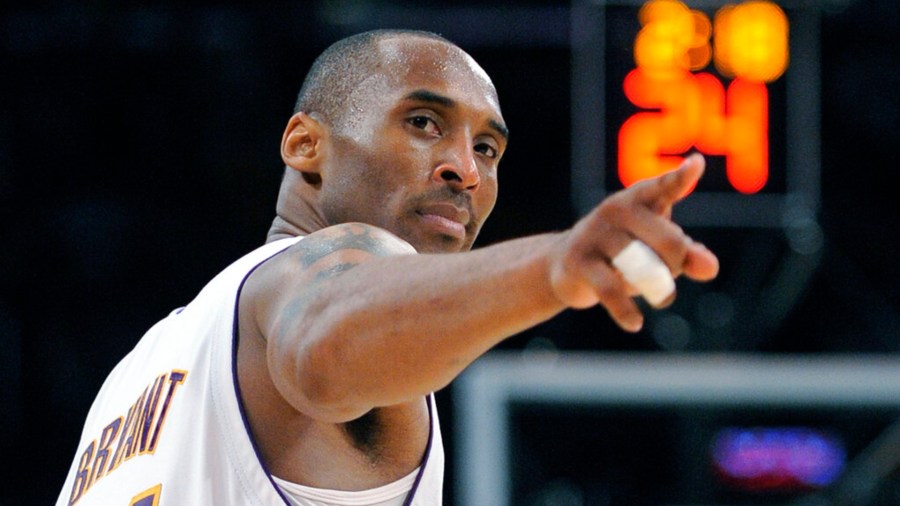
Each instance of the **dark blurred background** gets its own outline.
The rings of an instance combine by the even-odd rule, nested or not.
[[[376,27],[406,27],[438,31],[470,52],[493,77],[513,140],[502,165],[500,202],[478,241],[482,245],[525,234],[565,228],[580,214],[571,199],[571,84],[570,4],[562,0],[455,2],[414,1],[200,2],[100,1],[7,3],[0,10],[0,238],[0,275],[0,376],[3,380],[1,419],[4,487],[0,488],[0,504],[48,504],[55,500],[75,452],[83,418],[105,375],[155,321],[187,302],[218,271],[265,240],[281,175],[280,139],[302,79],[316,54],[342,36]],[[651,319],[646,330],[632,336],[615,329],[602,310],[571,311],[500,346],[514,351],[534,347],[579,351],[813,353],[896,353],[900,347],[900,288],[896,149],[900,146],[900,5],[894,0],[835,0],[817,4],[821,34],[820,72],[821,106],[821,142],[821,202],[812,227],[819,244],[797,268],[779,263],[791,246],[789,229],[698,227],[689,231],[721,252],[722,279],[701,288],[684,288],[684,300],[664,314],[692,323],[686,303],[712,295],[719,309],[702,332],[669,334],[673,319]],[[453,504],[453,406],[446,391],[439,394],[448,455],[447,504]],[[777,270],[802,270],[793,280]]]

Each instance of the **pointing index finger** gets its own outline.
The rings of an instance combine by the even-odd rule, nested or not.
[[[678,168],[647,181],[640,191],[639,198],[650,207],[660,212],[665,212],[673,205],[686,196],[697,184],[705,169],[705,159],[701,154],[695,153],[688,156]]]

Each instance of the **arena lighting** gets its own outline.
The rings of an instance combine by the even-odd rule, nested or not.
[[[846,453],[842,441],[835,435],[810,427],[727,427],[720,430],[711,444],[711,454],[712,464],[716,472],[724,482],[741,489],[759,492],[770,492],[820,489],[832,484],[840,475],[846,465]]]
[[[683,2],[675,0],[651,0],[642,6],[638,15],[642,27],[635,38],[634,49],[635,68],[625,78],[623,84],[625,95],[631,103],[643,110],[632,115],[620,127],[618,137],[618,176],[625,187],[675,168],[690,149],[725,158],[727,180],[733,188],[743,194],[757,193],[767,184],[769,176],[769,105],[767,83],[777,80],[788,67],[788,22],[785,14],[776,4],[766,1],[750,1],[735,5],[726,5],[715,12],[713,24],[704,12],[689,9]],[[708,66],[712,60],[721,78],[709,72],[696,72]],[[726,87],[723,78],[731,78]]]

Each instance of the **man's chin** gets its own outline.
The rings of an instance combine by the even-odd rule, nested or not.
[[[413,245],[419,253],[437,254],[448,253],[455,253],[469,251],[472,245],[472,241],[467,238],[466,240],[461,240],[455,237],[445,236],[437,236],[422,240],[416,241]]]

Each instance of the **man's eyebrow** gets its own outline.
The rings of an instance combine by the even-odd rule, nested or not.
[[[489,124],[498,134],[502,136],[505,141],[508,141],[509,137],[509,132],[507,127],[498,121],[494,120],[489,120]]]
[[[443,95],[424,89],[420,89],[411,92],[404,97],[404,99],[439,105],[446,108],[452,108],[456,106],[456,102],[452,99]],[[509,138],[509,132],[507,127],[499,121],[491,119],[489,122],[490,127],[506,140]]]
[[[446,108],[451,108],[455,107],[456,103],[453,99],[424,89],[420,89],[411,92],[404,97],[405,99],[435,104],[440,105]]]

